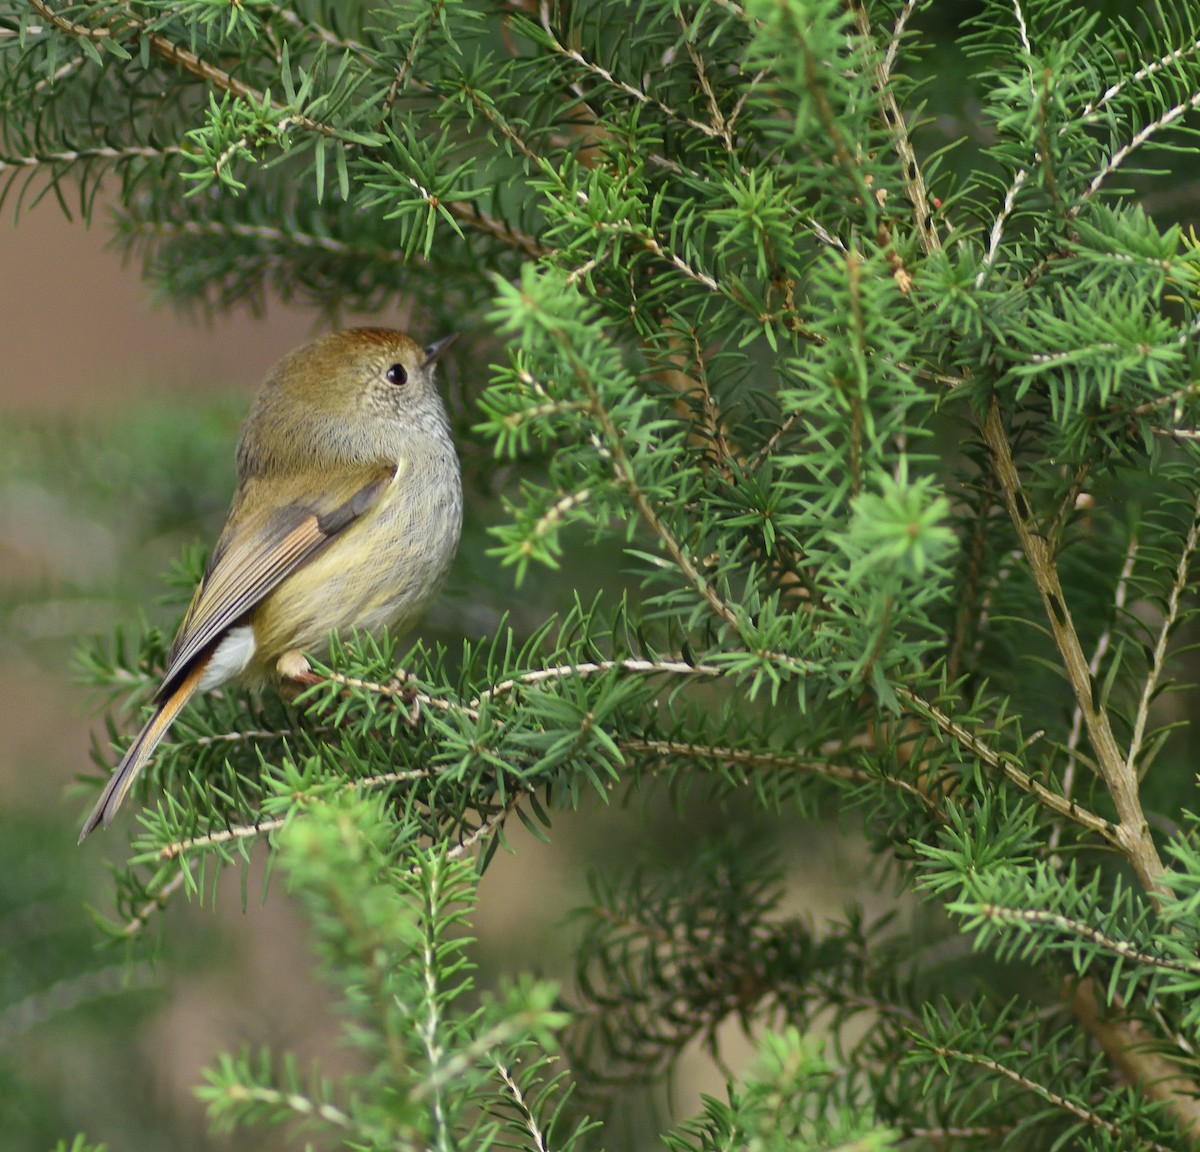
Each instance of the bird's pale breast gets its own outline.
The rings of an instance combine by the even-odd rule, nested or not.
[[[330,631],[346,633],[353,629],[376,632],[385,627],[400,631],[415,621],[435,595],[453,559],[461,530],[462,494],[457,460],[448,441],[402,463],[392,484],[375,507],[337,536],[319,553],[280,584],[250,614],[257,647],[249,676],[269,678],[280,655],[287,651],[319,652],[326,649]]]

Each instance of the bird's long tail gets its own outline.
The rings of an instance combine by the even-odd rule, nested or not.
[[[130,746],[107,783],[99,799],[84,824],[79,837],[80,843],[100,825],[108,826],[122,803],[129,789],[182,709],[196,692],[210,660],[202,658],[197,660],[186,676],[164,701],[160,702],[155,712]]]

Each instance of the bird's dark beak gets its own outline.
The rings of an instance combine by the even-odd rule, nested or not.
[[[426,358],[423,366],[428,367],[437,361],[454,343],[458,339],[459,333],[451,333],[451,334],[433,343],[426,346],[423,350]]]

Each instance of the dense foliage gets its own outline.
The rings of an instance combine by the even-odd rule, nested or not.
[[[585,1119],[735,1018],[759,1035],[758,1063],[665,1137],[670,1147],[1178,1148],[1200,1137],[1194,1050],[1200,1036],[1200,874],[1189,675],[1200,494],[1194,441],[1200,260],[1182,228],[1155,221],[1138,197],[1187,177],[1200,84],[1200,32],[1186,3],[1108,19],[1059,0],[988,0],[959,28],[918,0],[417,1],[401,4],[10,0],[0,5],[0,168],[10,197],[55,194],[86,209],[102,179],[119,193],[118,235],[172,299],[218,310],[274,293],[337,310],[405,304],[419,333],[465,329],[457,363],[474,407],[461,439],[472,485],[504,497],[491,549],[521,584],[585,547],[622,553],[632,590],[614,580],[539,621],[535,609],[453,646],[361,640],[339,646],[298,703],[231,693],[195,706],[138,787],[145,807],[119,887],[129,935],[172,897],[267,841],[304,905],[367,1070],[340,1083],[301,1075],[283,1053],[222,1059],[203,1090],[218,1125],[298,1123],[306,1137],[330,1147],[599,1147],[605,1135]],[[783,813],[794,833],[837,812],[865,836],[881,879],[915,895],[903,916],[817,924],[785,913],[782,846],[703,836],[674,868],[599,880],[581,939],[577,990],[521,979],[480,1000],[467,977],[473,881],[517,819],[539,830],[589,798],[655,790],[739,809],[738,797]],[[156,632],[89,658],[98,681],[152,687],[166,641]]]

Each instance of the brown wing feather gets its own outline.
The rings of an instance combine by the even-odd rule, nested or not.
[[[238,621],[284,579],[309,560],[333,538],[375,504],[395,476],[396,466],[384,466],[343,478],[337,490],[316,498],[295,499],[243,516],[237,501],[170,651],[167,669],[155,699],[160,701],[168,697],[196,657],[226,629]],[[317,480],[306,486],[302,478],[293,478],[290,484],[273,483],[284,498],[290,490],[318,490]]]

